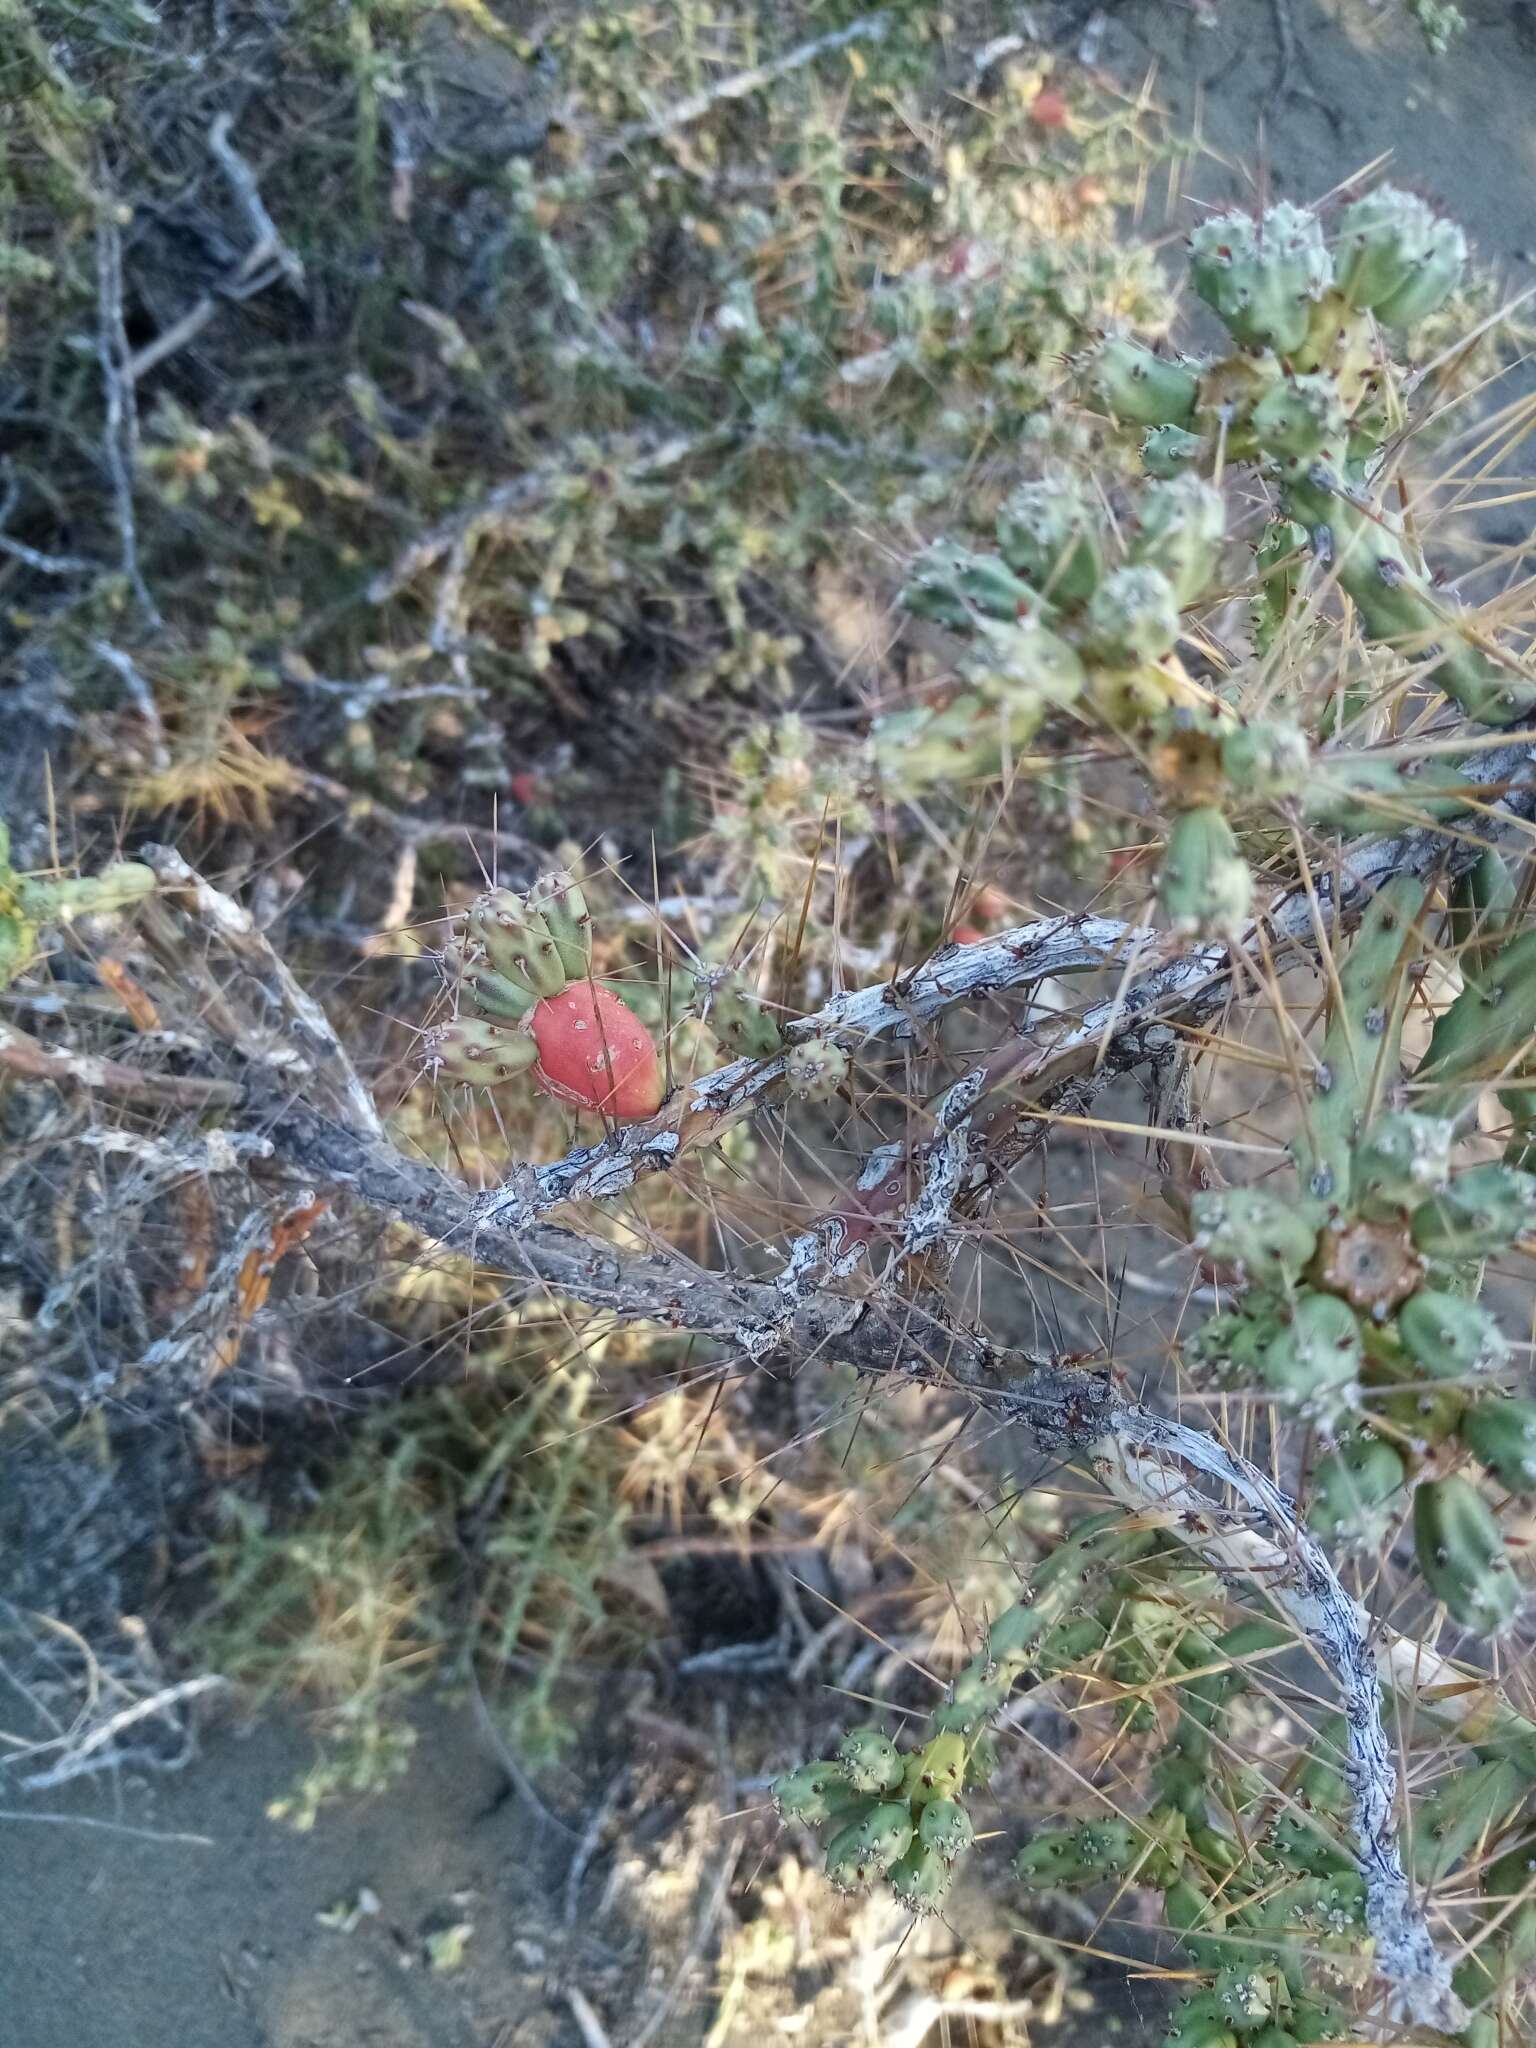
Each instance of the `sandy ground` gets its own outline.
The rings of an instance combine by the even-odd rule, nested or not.
[[[1187,129],[1194,129],[1225,166],[1209,165],[1193,184],[1209,199],[1249,198],[1262,180],[1275,195],[1311,200],[1381,158],[1392,175],[1439,204],[1465,225],[1480,253],[1505,270],[1512,291],[1536,284],[1536,10],[1531,0],[1468,0],[1469,31],[1444,59],[1431,58],[1394,0],[1283,0],[1295,36],[1287,82],[1272,0],[1216,0],[1217,26],[1201,29],[1194,9],[1165,0],[1109,8],[1099,61],[1124,82],[1155,63],[1155,94]]]
[[[310,1835],[273,1823],[265,1808],[293,1788],[312,1751],[296,1719],[278,1715],[247,1735],[215,1727],[189,1771],[152,1782],[66,1787],[0,1824],[0,2042],[7,2048],[610,2048],[758,2048],[767,2040],[928,2048],[938,1993],[987,2000],[1031,1986],[1028,2036],[1061,2048],[1137,2048],[1162,2036],[1169,1999],[1163,1988],[1100,1962],[1064,1998],[1056,1948],[1000,1902],[978,1859],[944,1916],[915,1931],[889,1900],[839,1901],[764,1820],[724,1821],[710,1798],[653,1802],[582,1847],[583,1875],[573,1893],[567,1882],[577,1837],[541,1827],[513,1793],[468,1710],[428,1705],[419,1715],[420,1748],[404,1784],[383,1797],[331,1806]],[[1149,1953],[1147,1929],[1117,1923],[1101,1937],[1120,1953]],[[1045,1910],[1037,1918],[1057,1936],[1083,1930]]]
[[[4,2048],[515,2048],[599,2043],[563,1988],[582,1985],[618,2045],[646,2004],[651,1929],[609,1918],[594,1930],[585,1906],[567,1929],[562,1893],[569,1850],[532,1827],[465,1713],[428,1711],[410,1776],[387,1798],[326,1811],[314,1833],[300,1837],[266,1819],[267,1803],[290,1789],[309,1757],[303,1729],[281,1720],[246,1738],[215,1729],[190,1771],[152,1784],[93,1782],[47,1796],[30,1818],[0,1818],[0,2036]],[[1189,183],[1209,199],[1248,194],[1262,177],[1271,190],[1309,198],[1389,152],[1398,174],[1448,206],[1518,290],[1536,281],[1536,5],[1469,6],[1474,28],[1449,59],[1430,61],[1391,5],[1291,3],[1296,48],[1283,84],[1277,10],[1266,0],[1210,0],[1211,28],[1179,0],[1147,0],[1106,10],[1096,60],[1128,84],[1155,65],[1158,96],[1218,154]],[[714,1994],[684,1999],[652,2037],[663,2048],[745,2040],[739,2025],[709,2034],[720,2007]],[[1155,2002],[1133,1988],[1098,2009],[1092,2032],[1134,2047],[1162,2033]],[[433,1967],[432,1936],[470,1926],[458,1967]],[[795,2031],[809,2044],[853,2039],[854,2028],[813,2015]],[[318,1918],[367,1896],[377,1905],[348,1931]],[[790,2039],[796,2032],[767,2023],[752,2038]]]
[[[314,1833],[302,1836],[267,1819],[266,1805],[290,1790],[311,1756],[302,1728],[281,1719],[246,1737],[215,1730],[190,1771],[149,1785],[79,1786],[50,1794],[39,1810],[99,1822],[89,1827],[40,1821],[0,1823],[0,2039],[10,2048],[478,2048],[559,2038],[521,2025],[544,2008],[553,1898],[567,1860],[503,1793],[504,1777],[466,1715],[443,1710],[423,1716],[421,1749],[399,1794],[328,1811]],[[429,1937],[460,1925],[472,1926],[458,1969],[432,1968]],[[349,1932],[318,1917],[353,1907],[369,1892],[378,1903]]]

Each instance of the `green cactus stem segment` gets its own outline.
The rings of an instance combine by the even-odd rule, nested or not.
[[[497,888],[482,893],[466,915],[466,934],[471,947],[478,949],[494,973],[542,998],[560,994],[570,979],[559,948],[543,916],[515,892]]]
[[[487,1019],[465,1016],[440,1025],[425,1035],[422,1046],[424,1069],[446,1081],[473,1086],[497,1087],[527,1071],[537,1060],[538,1050],[531,1036]]]
[[[1333,1429],[1349,1416],[1358,1401],[1358,1380],[1363,1358],[1363,1341],[1355,1312],[1335,1295],[1303,1290],[1297,1294],[1290,1320],[1265,1349],[1260,1364],[1260,1379],[1278,1402],[1303,1418]]]
[[[1529,1495],[1536,1492],[1536,1399],[1509,1397],[1497,1397],[1473,1402],[1460,1416],[1456,1430],[1462,1442],[1476,1455],[1497,1484],[1514,1494]]]
[[[1111,417],[1127,424],[1151,428],[1187,429],[1194,419],[1200,386],[1199,367],[1171,360],[1121,335],[1106,335],[1089,359],[1087,375],[1090,391]]]
[[[1151,428],[1144,439],[1140,451],[1143,470],[1150,478],[1165,479],[1181,475],[1204,455],[1205,445],[1202,437],[1176,425],[1161,425]]]
[[[1363,1214],[1376,1220],[1388,1220],[1410,1212],[1448,1181],[1454,1126],[1447,1120],[1405,1110],[1382,1115],[1372,1122],[1356,1148],[1352,1178],[1356,1202]]]
[[[1070,609],[1089,600],[1103,574],[1101,533],[1104,525],[1102,509],[1070,472],[1059,471],[1017,487],[999,510],[996,525],[1000,550],[1009,567],[1039,590],[1050,604]]]
[[[1450,937],[1465,979],[1477,982],[1496,970],[1519,907],[1520,890],[1508,863],[1496,849],[1486,848],[1473,865],[1456,878],[1451,891]]]
[[[1453,1004],[1439,1015],[1417,1077],[1429,1106],[1453,1118],[1473,1106],[1485,1086],[1514,1075],[1536,1047],[1536,932],[1527,932],[1499,947],[1477,977],[1468,979]]]
[[[922,1808],[919,1821],[919,1834],[922,1844],[942,1857],[946,1863],[951,1863],[974,1841],[974,1827],[967,1809],[954,1799],[931,1800]]]
[[[1135,668],[1161,660],[1173,648],[1180,631],[1180,606],[1174,587],[1162,570],[1149,565],[1123,567],[1106,577],[1095,592],[1084,618],[1084,645],[1092,656],[1113,668]]]
[[[1396,1079],[1406,988],[1405,970],[1415,938],[1417,918],[1427,893],[1424,884],[1413,876],[1394,876],[1374,897],[1338,970],[1338,992],[1323,1042],[1305,1126],[1292,1148],[1304,1186],[1315,1196],[1344,1206],[1350,1199],[1356,1146],[1375,1099]]]
[[[1308,529],[1313,549],[1328,565],[1356,607],[1366,638],[1395,647],[1410,659],[1427,664],[1434,684],[1472,720],[1495,726],[1518,722],[1536,708],[1536,679],[1483,647],[1475,623],[1433,587],[1391,519],[1345,481],[1348,464],[1338,443],[1313,455],[1284,458],[1276,464],[1288,512]]]
[[[1498,1835],[1523,1805],[1530,1791],[1530,1780],[1506,1757],[1497,1757],[1462,1768],[1420,1804],[1413,1820],[1413,1872],[1421,1884],[1440,1884],[1457,1866]]]
[[[1498,1523],[1476,1486],[1460,1475],[1422,1481],[1414,1495],[1414,1529],[1416,1556],[1427,1584],[1457,1624],[1480,1636],[1498,1635],[1512,1623],[1521,1603],[1520,1590],[1506,1554]]]
[[[871,730],[871,753],[883,789],[894,799],[913,798],[934,787],[963,787],[994,779],[1020,764],[1023,753],[1044,720],[1041,706],[1027,700],[998,702],[991,693],[967,689],[938,706],[921,705],[881,716]]]
[[[1267,1284],[1298,1279],[1317,1248],[1320,1214],[1315,1205],[1265,1188],[1234,1188],[1202,1191],[1194,1197],[1191,1209],[1195,1248],[1216,1264],[1238,1266],[1252,1281]]]
[[[1262,657],[1270,652],[1284,627],[1303,578],[1308,537],[1306,530],[1293,519],[1279,518],[1268,521],[1254,555],[1259,586],[1250,607],[1250,626],[1256,652]]]
[[[1338,287],[1351,304],[1370,309],[1385,326],[1404,329],[1436,312],[1462,283],[1467,263],[1467,239],[1458,225],[1439,216],[1418,196],[1390,186],[1383,186],[1348,205],[1340,219],[1334,243],[1334,265]]]
[[[705,1022],[730,1057],[763,1060],[775,1057],[783,1048],[783,1036],[775,1019],[754,991],[731,970],[714,970],[701,977],[698,1001]]]
[[[530,989],[483,965],[467,967],[464,976],[464,984],[475,1006],[491,1018],[506,1022],[519,1022],[529,1016],[540,1000]]]
[[[1473,786],[1458,761],[1443,758],[1414,762],[1386,760],[1374,754],[1324,753],[1314,758],[1313,773],[1300,794],[1301,811],[1309,825],[1354,836],[1370,830],[1401,830],[1405,825],[1453,819],[1467,809],[1467,793]]]
[[[835,1834],[827,1849],[827,1874],[840,1889],[856,1889],[884,1876],[891,1866],[906,1854],[912,1842],[914,1830],[910,1808],[904,1803],[888,1801],[879,1803]]]
[[[1282,202],[1266,210],[1258,220],[1237,210],[1201,222],[1189,239],[1190,280],[1196,292],[1216,312],[1241,347],[1287,355],[1307,341],[1313,305],[1332,284],[1332,270],[1319,221],[1309,210]]]
[[[886,1881],[899,1905],[920,1918],[940,1911],[953,1882],[954,1862],[924,1840],[913,1841],[903,1856],[895,1860],[886,1871]]]
[[[834,1097],[847,1078],[849,1063],[848,1054],[830,1038],[818,1035],[798,1041],[789,1048],[784,1057],[786,1079],[792,1092],[803,1101],[825,1101]]]
[[[829,1761],[816,1761],[801,1766],[775,1780],[769,1794],[780,1817],[813,1826],[822,1824],[853,1804],[857,1794],[849,1774],[841,1764]]]
[[[1269,457],[1310,461],[1338,443],[1345,432],[1346,422],[1336,380],[1329,372],[1319,371],[1287,379],[1274,385],[1254,407],[1250,427],[1261,451]]]
[[[1511,1350],[1494,1317],[1478,1302],[1432,1288],[1423,1288],[1404,1303],[1398,1314],[1396,1328],[1406,1351],[1423,1372],[1436,1379],[1464,1381],[1495,1374],[1507,1368]]]
[[[1158,886],[1164,916],[1172,932],[1181,936],[1228,936],[1240,930],[1252,912],[1253,880],[1230,825],[1220,808],[1202,805],[1179,814],[1169,832]]]
[[[1179,607],[1190,606],[1206,594],[1215,579],[1225,534],[1226,506],[1220,490],[1191,474],[1148,483],[1137,498],[1128,550],[1129,561],[1158,569],[1169,580]]]
[[[542,917],[569,979],[580,979],[589,973],[591,958],[591,917],[583,892],[572,876],[563,871],[553,871],[539,877],[528,891],[527,902],[530,912]]]
[[[1475,1259],[1505,1251],[1536,1226],[1536,1177],[1504,1164],[1488,1164],[1469,1169],[1413,1213],[1410,1223],[1415,1245],[1429,1258],[1454,1260]]]
[[[1306,786],[1312,770],[1312,753],[1306,734],[1300,727],[1284,719],[1267,718],[1250,720],[1228,730],[1221,741],[1221,766],[1233,795],[1250,800],[1277,801],[1297,796]]]
[[[904,1762],[894,1743],[881,1730],[865,1727],[849,1731],[839,1744],[837,1760],[857,1791],[868,1794],[892,1791],[902,1782]]]
[[[934,541],[913,562],[898,602],[915,615],[955,627],[965,627],[979,614],[1002,621],[1030,617],[1042,609],[1042,600],[1034,587],[1021,580],[1000,557],[980,554],[947,540]]]
[[[157,878],[150,868],[134,862],[115,863],[94,876],[53,876],[20,874],[10,866],[10,837],[4,822],[0,820],[0,990],[6,987],[31,964],[40,930],[49,925],[71,923],[73,919],[124,910],[152,894]]]
[[[1460,283],[1466,260],[1465,238],[1454,224],[1440,218],[1419,196],[1385,184],[1347,205],[1338,222],[1333,245],[1333,266],[1338,287],[1351,305],[1370,309],[1388,325],[1405,325],[1437,309]]]
[[[1406,1473],[1403,1457],[1391,1444],[1367,1433],[1352,1437],[1319,1461],[1313,1472],[1309,1522],[1315,1535],[1325,1542],[1371,1549],[1379,1545],[1391,1523],[1393,1504],[1401,1500]],[[1345,1804],[1344,1786],[1340,1778],[1338,1806]]]

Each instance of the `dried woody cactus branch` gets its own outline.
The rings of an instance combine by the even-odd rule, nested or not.
[[[1339,1678],[1355,1764],[1355,1823],[1377,1966],[1410,2021],[1440,2027],[1460,2025],[1449,1973],[1409,1892],[1392,1818],[1397,1775],[1381,1709],[1381,1677],[1413,1698],[1444,1683],[1450,1667],[1388,1629],[1374,1654],[1367,1619],[1298,1520],[1293,1505],[1261,1472],[1207,1436],[1114,1397],[1107,1375],[998,1349],[913,1303],[870,1303],[850,1323],[846,1303],[813,1289],[779,1327],[778,1350],[793,1361],[835,1357],[871,1378],[897,1376],[960,1389],[989,1415],[1024,1426],[1044,1448],[1088,1455],[1109,1490],[1139,1513],[1174,1511],[1173,1532],[1227,1576],[1252,1580],[1284,1609]],[[531,1288],[546,1287],[622,1317],[637,1317],[739,1343],[771,1321],[780,1304],[775,1289],[702,1271],[676,1255],[616,1253],[548,1225],[507,1232],[485,1222],[464,1193],[427,1168],[297,1106],[274,1106],[262,1125],[275,1154],[308,1182],[341,1190],[400,1216],[445,1248],[467,1251]],[[1187,1480],[1178,1465],[1191,1465],[1239,1494],[1271,1532],[1262,1537]]]
[[[1376,1942],[1374,1967],[1391,1991],[1395,2019],[1456,2032],[1467,2024],[1468,2014],[1452,1988],[1450,1959],[1438,1952],[1405,1870],[1394,1815],[1398,1783],[1392,1745],[1383,1720],[1383,1682],[1411,1677],[1398,1669],[1407,1642],[1393,1636],[1397,1657],[1372,1651],[1370,1617],[1344,1589],[1326,1554],[1304,1528],[1293,1501],[1249,1461],[1203,1433],[1143,1409],[1116,1405],[1108,1412],[1103,1436],[1090,1450],[1096,1472],[1113,1495],[1140,1513],[1157,1500],[1177,1513],[1175,1532],[1224,1576],[1256,1582],[1303,1635],[1336,1675],[1347,1731],[1357,1866],[1366,1888],[1365,1921]],[[1262,1535],[1185,1478],[1179,1467],[1189,1465],[1237,1495],[1269,1534]],[[1412,1694],[1422,1677],[1404,1687]]]
[[[525,1290],[548,1289],[605,1312],[709,1335],[751,1357],[838,1358],[869,1377],[900,1376],[962,1391],[987,1413],[1024,1426],[1045,1449],[1088,1456],[1114,1495],[1140,1512],[1171,1516],[1174,1533],[1226,1576],[1253,1580],[1284,1610],[1338,1678],[1349,1730],[1356,1850],[1379,1971],[1403,2017],[1420,2026],[1457,2027],[1465,2018],[1403,1868],[1393,1814],[1397,1778],[1381,1707],[1382,1680],[1422,1701],[1425,1681],[1443,1686],[1447,1667],[1385,1629],[1373,1651],[1369,1623],[1282,1492],[1258,1470],[1208,1436],[1115,1397],[1108,1375],[992,1345],[923,1304],[881,1292],[859,1301],[830,1291],[817,1275],[819,1259],[846,1274],[855,1263],[844,1247],[810,1233],[790,1255],[791,1284],[772,1286],[703,1270],[675,1252],[616,1251],[540,1219],[560,1201],[609,1198],[717,1136],[770,1097],[785,1059],[741,1060],[691,1085],[659,1115],[478,1199],[390,1144],[340,1043],[246,914],[167,852],[148,856],[164,884],[235,959],[273,1022],[298,1039],[332,1110],[298,1099],[272,1066],[248,1088],[244,1115],[257,1123],[279,1171],[403,1219],[434,1244],[492,1265]],[[938,1246],[956,1226],[951,1212],[987,1147],[980,1135],[960,1141],[982,1097],[1004,1085],[1034,1094],[1079,1076],[1120,1071],[1166,1054],[1170,1032],[1221,1007],[1237,979],[1291,944],[1310,954],[1359,915],[1390,876],[1467,866],[1478,850],[1440,829],[1365,845],[1287,896],[1241,943],[1180,949],[1166,935],[1093,918],[1055,919],[940,955],[899,982],[845,994],[786,1032],[791,1043],[819,1033],[851,1046],[906,1034],[959,1001],[1061,972],[1121,963],[1148,968],[1074,1018],[1030,1029],[950,1091],[913,1200],[894,1232],[904,1255]],[[1468,773],[1496,794],[1480,822],[1479,839],[1531,810],[1530,747],[1514,744],[1482,753]],[[1188,1467],[1236,1494],[1249,1514],[1239,1515],[1190,1481]],[[877,1152],[865,1174],[889,1171],[890,1158]]]
[[[1244,962],[1250,984],[1264,967],[1257,934],[1276,961],[1288,943],[1315,952],[1337,923],[1352,923],[1380,885],[1394,873],[1470,868],[1498,828],[1491,813],[1462,839],[1449,829],[1430,829],[1356,845],[1341,861],[1287,893],[1241,944],[1188,947],[1157,930],[1097,917],[1061,917],[1012,928],[982,943],[948,947],[899,980],[841,994],[817,1012],[783,1027],[788,1047],[821,1036],[854,1050],[882,1038],[903,1039],[959,1003],[1071,972],[1122,966],[1135,975],[1118,994],[1057,1025],[1023,1031],[975,1075],[964,1076],[945,1096],[938,1145],[947,1158],[955,1132],[983,1098],[1003,1087],[1039,1092],[1076,1074],[1117,1062],[1121,1070],[1166,1049],[1169,1027],[1199,1021],[1223,1007]],[[601,1142],[519,1174],[481,1200],[484,1222],[520,1230],[567,1201],[611,1199],[652,1173],[670,1171],[685,1153],[711,1143],[767,1100],[784,1079],[785,1052],[765,1060],[740,1059],[683,1086],[653,1118],[626,1125]],[[1533,809],[1530,745],[1515,742],[1471,756],[1461,773],[1464,783],[1490,791],[1490,811],[1521,819]]]

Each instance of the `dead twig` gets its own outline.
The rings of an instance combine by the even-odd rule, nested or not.
[[[0,1066],[24,1078],[83,1088],[120,1100],[193,1111],[214,1107],[232,1108],[244,1101],[246,1090],[229,1079],[166,1075],[143,1071],[126,1063],[78,1051],[50,1048],[14,1026],[0,1023]]]
[[[611,2038],[604,2028],[595,2011],[580,1990],[573,1986],[565,1988],[564,1996],[583,2040],[584,2048],[612,2048]]]
[[[255,173],[230,141],[234,116],[220,112],[210,127],[207,146],[230,187],[253,239],[233,274],[213,290],[202,295],[168,327],[129,358],[122,367],[130,385],[189,344],[209,325],[222,305],[251,298],[282,277],[298,292],[304,288],[303,262],[284,241],[262,199]]]
[[[158,773],[170,767],[171,756],[153,689],[130,656],[105,640],[92,642],[92,651],[117,674],[123,686],[124,693],[139,715],[148,736],[151,765]]]
[[[134,376],[126,330],[123,292],[122,237],[118,222],[104,211],[97,228],[98,329],[97,351],[104,389],[103,453],[112,488],[119,543],[121,571],[150,629],[158,630],[163,622],[141,573],[138,557],[134,478],[138,433]]]
[[[114,1768],[124,1760],[111,1747],[123,1733],[149,1719],[168,1715],[175,1709],[212,1692],[225,1689],[228,1681],[216,1674],[206,1674],[171,1685],[116,1712],[83,1735],[72,1729],[37,1745],[25,1754],[36,1755],[57,1748],[66,1752],[55,1764],[20,1780],[27,1790],[48,1790],[104,1768]],[[189,1761],[191,1752],[186,1748],[179,1761]]]
[[[173,848],[145,847],[142,857],[161,882],[163,890],[190,911],[200,925],[241,966],[267,1010],[312,1064],[315,1076],[335,1104],[360,1131],[379,1139],[384,1131],[371,1095],[342,1047],[321,1005],[301,988],[245,909],[197,875]]]
[[[773,60],[744,69],[671,106],[649,121],[632,124],[621,130],[595,157],[599,163],[607,162],[637,142],[657,139],[703,117],[719,104],[747,96],[816,61],[820,57],[860,41],[881,41],[890,24],[884,12],[866,16],[840,29],[810,39]]]
[[[101,565],[80,557],[49,554],[20,541],[6,533],[5,528],[20,499],[21,490],[10,461],[0,462],[0,475],[5,481],[4,497],[0,501],[0,552],[43,575],[60,576],[95,572]]]

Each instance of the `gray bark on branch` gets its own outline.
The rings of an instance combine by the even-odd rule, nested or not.
[[[1137,971],[1117,993],[1050,1027],[1027,1027],[981,1067],[955,1084],[970,1112],[1001,1088],[1034,1093],[1114,1061],[1121,1071],[1170,1052],[1176,1027],[1203,1022],[1296,949],[1308,958],[1357,921],[1380,887],[1396,873],[1469,868],[1500,829],[1499,812],[1514,826],[1536,808],[1531,745],[1519,742],[1468,757],[1464,781],[1489,791],[1492,801],[1462,837],[1454,823],[1360,843],[1281,898],[1237,945],[1181,946],[1167,934],[1101,917],[1069,916],[1017,926],[981,943],[950,945],[898,980],[840,994],[820,1010],[784,1026],[789,1044],[822,1035],[855,1052],[881,1039],[904,1040],[955,1006],[1061,975],[1133,965]],[[784,1078],[783,1055],[764,1061],[739,1060],[682,1086],[655,1116],[543,1166],[523,1169],[481,1201],[484,1218],[499,1227],[523,1228],[569,1200],[609,1200],[652,1174],[672,1170],[684,1155],[714,1141],[774,1096]],[[937,1145],[951,1153],[959,1126],[941,1117]]]
[[[1087,1453],[1122,1499],[1171,1516],[1177,1533],[1227,1574],[1258,1578],[1336,1673],[1348,1721],[1357,1852],[1378,1968],[1401,2015],[1418,2025],[1455,2028],[1465,2019],[1404,1870],[1395,1829],[1396,1776],[1369,1624],[1277,1486],[1214,1439],[1117,1397],[1109,1373],[996,1347],[926,1304],[881,1291],[861,1299],[827,1290],[822,1271],[842,1265],[850,1234],[805,1233],[777,1286],[704,1270],[674,1251],[615,1250],[543,1220],[561,1202],[610,1198],[715,1138],[772,1097],[784,1061],[736,1062],[681,1090],[658,1116],[543,1168],[524,1168],[503,1187],[478,1198],[390,1145],[363,1086],[319,1009],[291,980],[247,915],[163,851],[151,861],[188,910],[211,928],[303,1052],[344,1121],[278,1092],[277,1066],[248,1090],[245,1121],[271,1143],[273,1164],[311,1186],[401,1218],[433,1243],[503,1271],[514,1290],[546,1290],[606,1313],[710,1336],[748,1359],[845,1362],[864,1375],[952,1387],[1055,1454]],[[1198,1023],[1293,954],[1312,959],[1360,914],[1389,876],[1468,866],[1500,825],[1529,815],[1531,747],[1521,743],[1475,756],[1466,779],[1490,789],[1474,840],[1442,827],[1361,845],[1283,897],[1239,943],[1178,950],[1168,936],[1086,916],[1024,925],[983,944],[949,948],[898,981],[846,994],[786,1030],[791,1042],[822,1032],[850,1048],[909,1035],[956,1004],[1054,975],[1122,963],[1128,970],[1114,994],[1042,1028],[1026,1028],[947,1092],[929,1145],[900,1154],[893,1239],[906,1255],[943,1248],[968,1175],[985,1170],[987,1144],[1011,1128],[1006,1113],[982,1139],[976,1107],[1006,1087],[1011,1100],[1171,1054],[1180,1027]],[[1268,1533],[1263,1539],[1176,1469],[1188,1465],[1236,1494]],[[887,1147],[864,1168],[889,1184]]]

